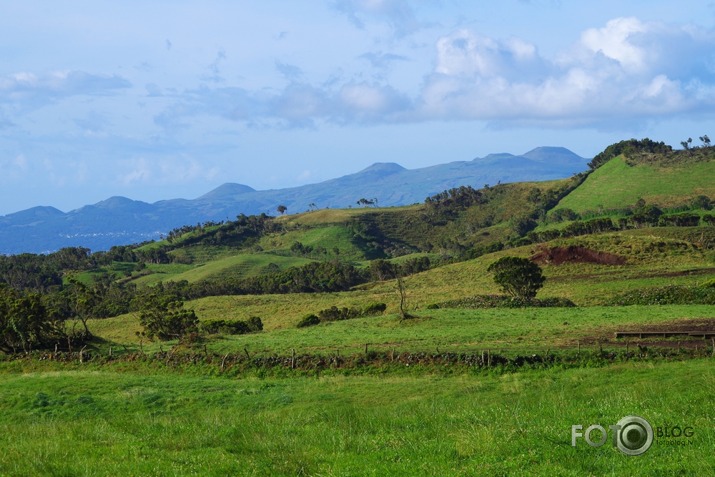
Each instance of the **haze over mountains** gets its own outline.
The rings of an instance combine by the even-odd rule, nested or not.
[[[183,225],[234,219],[239,214],[276,214],[277,205],[286,205],[288,213],[304,212],[310,208],[342,208],[354,206],[360,198],[377,199],[378,206],[397,206],[423,202],[426,197],[450,188],[467,185],[477,188],[502,182],[539,181],[564,178],[585,170],[588,160],[562,147],[540,147],[519,156],[505,153],[493,154],[470,161],[461,161],[410,170],[395,163],[377,163],[359,172],[319,183],[284,189],[257,191],[246,185],[227,183],[195,199],[170,199],[151,204],[122,197],[115,197],[65,213],[53,207],[41,206],[0,217],[0,253],[6,254],[50,252],[67,246],[81,246],[96,250],[104,250],[112,246],[157,239],[170,230]]]

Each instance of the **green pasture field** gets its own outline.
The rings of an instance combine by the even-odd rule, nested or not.
[[[363,352],[367,343],[370,350],[404,352],[469,352],[476,353],[486,351],[507,355],[556,353],[562,350],[595,349],[600,341],[605,350],[615,346],[622,350],[624,343],[614,345],[613,332],[651,324],[659,324],[687,319],[715,319],[714,307],[706,305],[683,305],[649,306],[561,308],[487,309],[482,310],[456,309],[421,310],[415,313],[419,317],[409,320],[400,320],[398,315],[386,315],[325,323],[307,328],[296,328],[294,323],[282,327],[270,317],[264,319],[265,330],[259,333],[233,336],[217,336],[207,341],[206,346],[209,351],[221,353],[241,353],[247,349],[253,355],[290,355],[293,349],[298,353],[350,355]],[[139,343],[146,352],[158,351],[161,345],[166,349],[176,342],[152,343],[140,339],[135,333],[141,330],[136,316],[126,315],[122,318],[90,321],[91,331],[107,342],[100,347],[104,353],[109,345],[119,351],[124,346],[129,350],[139,350]],[[231,318],[233,316],[207,313],[205,308],[199,308],[198,315]],[[224,302],[220,309],[225,310],[233,308]],[[701,340],[703,349],[711,344]]]
[[[569,208],[577,212],[595,211],[601,209],[613,209],[635,204],[638,199],[642,198],[648,203],[664,206],[682,205],[685,200],[700,195],[715,196],[715,167],[712,160],[694,163],[690,162],[683,166],[671,165],[670,166],[641,164],[629,166],[623,157],[616,157],[592,172],[583,184],[560,201],[554,209]]]
[[[377,375],[268,378],[233,378],[175,371],[142,363],[62,365],[24,360],[0,363],[0,476],[202,476],[251,475],[289,476],[304,475],[335,476],[494,476],[519,475],[568,476],[597,475],[712,475],[715,471],[715,432],[713,428],[715,373],[712,358],[681,362],[625,363],[596,368],[530,370],[514,373],[477,372],[445,377],[422,373],[394,376]],[[611,434],[605,446],[592,448],[581,439],[571,446],[572,425],[601,425],[606,429],[628,414],[644,417],[655,428],[691,428],[692,434],[689,438],[658,439],[643,456],[625,456],[611,444]]]

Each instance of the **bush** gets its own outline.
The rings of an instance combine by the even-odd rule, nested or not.
[[[201,330],[206,333],[215,334],[237,335],[258,332],[264,328],[261,319],[258,317],[251,317],[248,321],[237,320],[233,321],[223,320],[207,320],[201,323]]]
[[[384,303],[374,303],[369,305],[364,308],[361,314],[363,316],[371,316],[381,314],[385,312],[388,306]]]
[[[303,327],[316,325],[322,322],[340,321],[350,319],[381,314],[386,310],[387,305],[383,303],[373,303],[362,309],[356,308],[349,308],[345,307],[341,308],[334,306],[320,311],[316,314],[310,314],[303,318],[297,325],[299,328]]]
[[[263,330],[263,325],[262,321],[260,317],[253,316],[248,319],[246,323],[247,323],[248,327],[251,332],[258,332]]]
[[[451,308],[481,309],[484,308],[510,308],[533,307],[574,307],[576,306],[570,299],[553,297],[551,298],[526,300],[503,295],[478,295],[470,297],[429,305],[428,309]]]
[[[700,304],[715,305],[715,287],[711,287],[707,286],[669,286],[639,289],[626,292],[619,295],[610,300],[607,304],[619,306],[630,305],[662,305],[685,304]]]
[[[198,318],[193,310],[188,310],[183,308],[183,302],[179,301],[171,301],[165,302],[158,300],[143,308],[140,312],[140,323],[144,329],[143,334],[150,339],[158,338],[160,340],[180,339],[187,335],[197,332],[199,322]]]
[[[310,314],[301,319],[297,325],[298,328],[313,326],[320,324],[321,320],[314,314]]]

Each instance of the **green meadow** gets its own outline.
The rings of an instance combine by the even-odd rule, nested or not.
[[[178,372],[137,365],[40,366],[22,361],[1,363],[0,414],[0,475],[26,476],[86,476],[265,475],[382,476],[386,475],[465,476],[524,475],[563,476],[598,475],[711,475],[715,470],[712,390],[715,384],[712,359],[682,362],[624,363],[603,368],[551,369],[502,374],[481,372],[448,377],[429,374],[266,378],[209,376],[193,371]],[[691,427],[691,438],[658,439],[645,454],[635,457],[624,455],[610,443],[594,449],[581,439],[571,446],[571,426],[599,424],[606,428],[631,413],[646,418],[653,427]]]

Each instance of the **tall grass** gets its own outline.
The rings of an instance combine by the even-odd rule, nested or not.
[[[423,475],[427,476],[476,475],[711,475],[715,470],[712,448],[715,436],[711,421],[715,408],[710,394],[715,380],[711,359],[676,363],[614,365],[607,368],[529,371],[502,375],[481,374],[444,377],[418,375],[397,377],[339,376],[309,378],[233,379],[173,373],[141,368],[126,369],[26,370],[16,363],[1,364],[0,413],[0,474],[25,476],[194,475],[346,475]],[[581,441],[571,447],[571,425],[601,424],[605,427],[630,414],[642,416],[654,426],[691,426],[695,435],[683,445],[669,446],[657,441],[644,456],[626,457],[609,444],[595,449]]]

